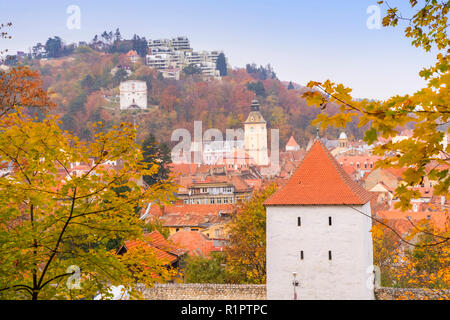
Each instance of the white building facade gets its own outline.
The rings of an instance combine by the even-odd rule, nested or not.
[[[278,300],[352,299],[359,300],[369,300],[374,299],[373,249],[372,248],[370,199],[372,195],[352,180],[332,156],[321,142],[317,141],[305,157],[301,164],[288,183],[265,202],[267,214],[266,226],[267,236],[267,298]],[[298,286],[294,286],[293,280],[298,281]]]
[[[124,110],[136,108],[143,109],[147,109],[147,86],[145,81],[130,80],[120,83],[120,109]]]

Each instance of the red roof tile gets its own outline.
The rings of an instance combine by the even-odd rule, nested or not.
[[[364,204],[370,201],[373,195],[358,184],[347,174],[326,148],[320,140],[317,140],[304,158],[296,172],[292,176],[286,185],[263,203],[266,205],[327,205],[352,204]]]
[[[125,241],[125,246],[128,252],[134,248],[139,246],[146,245],[152,248],[159,259],[167,261],[171,263],[175,262],[179,256],[183,255],[187,251],[173,244],[169,243],[158,231],[152,231],[154,232],[144,234],[144,240],[137,239],[135,240]]]
[[[218,216],[220,212],[231,214],[235,209],[237,205],[231,204],[187,204],[173,205],[161,207],[155,204],[151,206],[150,215],[155,216],[170,215],[168,214],[184,215],[188,214],[197,215],[201,215],[205,216],[210,215],[216,215]]]
[[[417,212],[409,211],[401,212],[403,211],[379,211],[377,214],[379,218],[387,220],[394,228],[402,234],[409,232],[418,225],[420,221],[428,220],[437,229],[441,231],[448,230],[450,223],[450,216],[448,212],[435,212],[421,211]]]
[[[189,254],[196,256],[200,253],[206,256],[210,254],[210,252],[215,251],[222,251],[223,247],[214,247],[214,242],[201,233],[197,231],[179,231],[171,236],[169,239],[178,245],[187,249]]]

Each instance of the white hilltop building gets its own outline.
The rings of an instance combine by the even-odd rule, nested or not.
[[[266,241],[267,285],[267,298],[276,300],[337,299],[374,300],[373,279],[373,256],[371,226],[371,214],[370,201],[373,195],[350,178],[320,140],[317,139],[287,184],[264,202],[267,213],[266,225],[267,237]]]
[[[267,125],[259,109],[259,103],[257,100],[253,100],[251,106],[251,110],[247,119],[244,124],[244,142],[245,150],[254,160],[257,165],[264,166],[268,165],[269,163],[267,144]]]
[[[145,81],[131,80],[121,82],[120,87],[120,110],[135,109],[147,109],[147,86]]]

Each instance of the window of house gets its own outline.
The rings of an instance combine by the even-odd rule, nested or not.
[[[304,260],[304,252],[302,251],[300,251],[300,259],[303,260]]]
[[[298,217],[298,226],[301,226],[301,217]]]
[[[330,251],[328,251],[328,256],[329,260],[332,260],[332,252]]]

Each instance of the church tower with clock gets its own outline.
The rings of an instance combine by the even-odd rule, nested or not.
[[[267,144],[267,127],[266,122],[260,112],[259,107],[259,103],[257,100],[253,100],[251,106],[251,110],[249,115],[247,119],[244,124],[244,140],[245,150],[251,158],[252,157],[256,164],[261,166],[265,166],[269,164]]]

